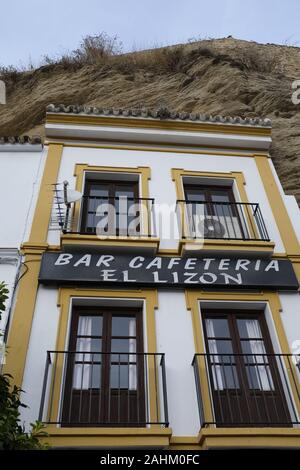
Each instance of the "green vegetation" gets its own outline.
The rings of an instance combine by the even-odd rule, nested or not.
[[[0,450],[40,450],[47,449],[48,445],[40,443],[39,438],[40,437],[48,435],[43,431],[44,425],[39,422],[31,423],[31,428],[29,432],[25,432],[24,426],[21,425],[20,420],[20,408],[24,408],[28,407],[19,399],[22,391],[18,386],[11,386],[11,381],[12,377],[8,374],[0,374]],[[5,302],[8,297],[8,290],[5,284],[1,281],[0,286],[0,318],[5,309]]]

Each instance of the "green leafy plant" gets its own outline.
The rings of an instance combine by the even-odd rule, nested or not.
[[[38,421],[30,424],[30,432],[25,432],[24,426],[20,425],[20,408],[27,408],[20,399],[20,395],[22,391],[19,387],[15,386],[11,387],[10,381],[12,377],[8,374],[0,375],[0,450],[40,450],[47,449],[48,445],[40,442],[39,438],[47,436],[47,434],[44,430],[44,425]]]
[[[8,374],[0,374],[0,450],[40,450],[47,449],[48,445],[40,442],[39,438],[47,436],[47,434],[44,430],[44,425],[38,421],[30,424],[30,431],[26,432],[20,421],[20,408],[28,408],[21,400],[20,396],[22,392],[21,388],[11,385],[12,376]],[[5,309],[5,302],[8,297],[8,289],[4,282],[0,282],[0,318]]]
[[[1,318],[1,313],[4,312],[5,308],[5,302],[8,298],[8,294],[9,292],[7,287],[5,283],[4,282],[0,282],[0,320]]]

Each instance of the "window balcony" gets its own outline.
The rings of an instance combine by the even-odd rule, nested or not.
[[[271,255],[275,244],[271,242],[263,216],[258,203],[225,202],[202,202],[186,200],[177,200],[177,215],[179,222],[181,242],[185,252],[194,251],[198,244],[203,249],[209,251],[221,250],[233,252],[248,251],[249,253],[253,251],[257,254],[262,254]]]
[[[138,247],[153,254],[157,251],[159,240],[156,233],[154,210],[155,205],[153,198],[145,198],[121,196],[116,197],[94,196],[82,196],[81,204],[75,205],[72,215],[67,207],[64,228],[63,226],[62,245],[74,245],[97,246],[98,250],[102,246],[107,246],[108,241],[110,246],[118,249],[125,245],[128,251],[132,247],[134,251]]]
[[[196,389],[199,411],[200,425],[202,429],[211,427],[222,428],[265,428],[270,427],[285,428],[300,427],[299,417],[300,391],[299,379],[300,375],[300,356],[293,356],[289,354],[262,354],[258,350],[258,354],[199,354],[195,355],[192,364],[194,371]]]
[[[126,352],[107,353],[88,350],[90,351],[48,351],[47,355],[40,407],[39,420],[48,425],[57,425],[62,428],[109,428],[113,427],[126,428],[150,428],[154,425],[165,429],[169,425],[168,416],[167,392],[164,354],[138,353]]]

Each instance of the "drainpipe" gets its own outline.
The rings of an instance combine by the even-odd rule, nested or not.
[[[16,264],[17,267],[14,281],[9,301],[5,311],[7,312],[6,318],[6,322],[4,326],[4,335],[3,339],[5,344],[8,336],[9,327],[11,318],[12,310],[15,299],[17,287],[19,280],[20,273],[22,265],[22,256],[18,250],[18,256],[12,256],[0,257],[0,264]]]

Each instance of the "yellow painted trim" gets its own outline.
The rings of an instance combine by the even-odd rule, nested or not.
[[[157,249],[157,255],[165,256],[169,257],[176,256],[180,256],[182,252],[182,246],[179,246],[178,249]],[[300,259],[292,258],[288,257],[285,253],[278,253],[274,252],[272,255],[272,259],[290,259],[290,260],[294,266],[295,271],[300,262]],[[159,242],[159,238],[143,238],[141,244],[136,245],[143,248],[153,248],[151,243],[154,243],[154,247]],[[269,251],[275,243],[271,242],[257,242],[259,250],[258,251]],[[38,252],[43,253],[45,250],[54,252],[61,251],[61,245],[47,245]],[[62,236],[62,245],[73,245],[71,234],[67,234]],[[38,251],[32,248],[26,244],[23,244],[21,248],[22,248],[22,253],[26,254],[30,254],[32,252],[37,253]],[[87,247],[93,243],[93,236],[86,236],[91,238],[87,244],[84,240],[78,242],[77,240],[76,244],[81,244]],[[246,251],[257,251],[255,248],[256,242],[249,242],[249,249]],[[113,245],[115,241],[112,236],[109,239],[109,246],[118,246],[117,243]],[[128,242],[128,247],[133,246],[133,244],[130,240],[126,240],[126,244]],[[238,251],[242,251],[242,242],[236,246],[238,246]],[[218,248],[218,240],[215,240],[216,246],[212,249],[217,250]],[[70,235],[70,244],[68,241],[64,244],[64,239],[69,237]],[[125,239],[122,242],[122,246],[126,246]],[[204,242],[214,242],[211,240],[207,240]],[[220,245],[222,242],[220,240]],[[267,248],[264,250],[262,248]],[[229,249],[230,251],[230,244]]]
[[[170,444],[197,444],[198,442],[198,437],[196,436],[172,436],[171,439]]]
[[[146,167],[142,166],[138,167],[122,167],[98,166],[93,166],[85,164],[77,163],[75,166],[74,175],[76,178],[76,190],[81,191],[83,190],[84,174],[85,170],[87,172],[113,173],[120,173],[137,174],[142,176],[141,180],[142,190],[142,197],[149,198],[148,180],[152,179],[151,178],[151,171],[150,167]]]
[[[239,191],[242,186],[246,184],[244,174],[241,172],[207,172],[201,171],[185,170],[181,168],[172,168],[171,170],[172,180],[179,184],[176,187],[178,191],[178,197],[182,198],[184,195],[183,187],[180,178],[185,176],[190,177],[203,177],[212,178],[233,179],[237,179]]]
[[[152,119],[134,118],[114,117],[74,115],[63,115],[59,113],[47,113],[46,118],[46,123],[68,124],[79,125],[92,125],[133,128],[144,129],[157,129],[181,131],[200,132],[205,132],[231,134],[254,136],[271,136],[271,128],[246,126],[247,125],[236,125],[213,123],[204,123],[175,120],[162,120]]]
[[[227,429],[221,428],[203,428],[199,434],[199,443],[201,447],[206,449],[213,448],[236,448],[240,447],[249,448],[259,447],[270,448],[270,447],[277,448],[289,447],[300,448],[300,429],[274,428],[231,428]]]
[[[63,142],[64,147],[85,148],[104,149],[137,151],[171,153],[178,153],[202,155],[245,157],[251,157],[260,156],[270,158],[270,156],[263,151],[260,153],[256,150],[254,156],[253,149],[242,148],[238,148],[234,150],[230,147],[208,146],[205,147],[201,146],[195,146],[187,145],[183,146],[179,144],[173,147],[168,144],[159,143],[159,145],[154,145],[153,143],[145,142],[139,142],[139,144],[145,144],[144,146],[135,144],[120,145],[103,143],[99,142],[95,143],[85,143],[80,140],[80,143],[70,142],[63,140],[54,139],[45,141],[45,145],[52,144],[62,144]],[[194,151],[194,147],[198,149]],[[213,151],[206,149],[214,149]],[[222,149],[219,151],[215,149]]]
[[[197,239],[180,239],[180,248],[179,252],[182,257],[184,252],[193,252],[198,253],[202,251],[213,251],[217,253],[220,252],[225,253],[223,252],[237,253],[244,252],[245,254],[250,253],[252,254],[250,255],[262,253],[269,256],[273,255],[275,243],[271,242],[258,241],[244,240],[219,240]]]
[[[56,183],[60,166],[63,149],[63,144],[50,144],[48,150],[45,166],[38,197],[33,220],[29,239],[29,243],[45,243],[47,239],[49,223],[51,215],[53,198],[53,184]]]
[[[203,332],[199,314],[198,302],[197,293],[193,293],[185,289],[185,296],[187,309],[191,311],[191,316],[194,340],[195,349],[195,353],[201,353],[205,352]],[[206,373],[205,359],[202,357],[197,357],[197,365],[200,377],[200,382],[203,404],[204,416],[208,422],[213,422],[213,410],[210,395],[209,379]]]
[[[170,443],[169,450],[174,450],[178,451],[183,450],[189,450],[198,451],[202,450],[200,445],[199,444],[199,437],[197,436],[172,436],[170,440]]]
[[[270,163],[267,158],[256,157],[255,156],[255,161],[271,208],[272,212],[280,233],[281,238],[285,247],[286,253],[291,256],[300,254],[300,246],[292,223],[276,181],[273,174]]]
[[[25,255],[28,254],[41,254],[48,249],[49,245],[46,243],[36,243],[26,242],[22,244],[20,248],[21,253]]]
[[[183,177],[196,177],[220,179],[228,179],[236,183],[236,184],[240,198],[240,202],[245,203],[249,203],[249,202],[245,188],[246,182],[243,172],[207,172],[186,170],[179,168],[173,168],[171,171],[172,179],[175,183],[177,199],[182,201],[185,200],[183,181]],[[182,232],[184,235],[184,239],[180,240],[182,244],[191,242],[185,241],[188,240],[190,228],[186,216],[185,203],[179,203],[178,207],[180,214],[182,228]],[[252,238],[259,238],[255,222],[252,215],[246,210],[246,215],[247,227]],[[223,240],[223,244],[227,245],[227,240]]]
[[[142,146],[146,151],[151,148],[160,151],[164,151],[164,149],[169,149],[170,153],[174,149],[197,150],[204,149],[208,151],[221,151],[216,155],[225,155],[221,152],[230,152],[232,156],[236,156],[237,152],[241,156],[247,156],[254,157],[253,149],[246,146],[241,147],[237,146],[233,147],[228,145],[210,145],[183,143],[178,143],[174,144],[169,142],[162,142],[155,140],[137,140],[139,141],[128,139],[124,140],[118,139],[112,139],[113,144],[108,144],[107,140],[103,139],[93,138],[93,139],[73,136],[71,141],[67,141],[59,137],[55,138],[49,138],[45,141],[45,145],[52,143],[64,143],[65,146],[83,146],[93,148],[102,148],[103,145],[109,148],[120,148],[125,149],[124,145],[133,147]],[[265,150],[255,149],[255,155],[265,155]]]
[[[300,285],[300,264],[297,260],[297,262],[293,261],[292,264],[299,283]]]
[[[171,451],[194,451],[196,452],[204,450],[206,449],[201,448],[200,445],[191,443],[192,444],[170,444],[169,448],[167,448]]]
[[[25,256],[25,262],[29,268],[20,281],[18,286],[17,299],[14,309],[14,313],[8,340],[8,349],[9,351],[4,371],[11,374],[14,379],[14,384],[22,386],[23,377],[28,349],[38,287],[38,277],[40,266],[41,256],[48,246],[47,242],[48,228],[51,215],[53,198],[53,188],[51,185],[57,181],[63,149],[63,144],[50,144],[48,150],[43,175],[33,218],[30,235],[28,242],[23,244],[21,249]]]
[[[142,237],[116,237],[110,236],[104,240],[99,239],[96,235],[89,235],[67,234],[63,234],[61,237],[61,246],[83,246],[86,248],[89,246],[103,247],[107,247],[108,250],[112,247],[136,247],[148,249],[152,249],[154,253],[157,251],[159,243],[159,239],[154,237],[148,237],[150,238]]]
[[[204,336],[201,319],[201,312],[199,302],[211,300],[226,301],[230,301],[253,302],[253,301],[264,302],[269,305],[270,310],[278,339],[280,348],[283,354],[290,354],[289,345],[283,325],[280,314],[282,310],[279,294],[276,292],[263,292],[259,293],[255,292],[248,293],[232,292],[228,291],[224,292],[211,292],[186,290],[185,295],[187,308],[191,311],[195,348],[196,353],[205,353]],[[203,395],[203,405],[204,413],[207,422],[213,421],[213,414],[212,403],[210,398],[209,385],[204,359],[203,357],[197,357],[198,369],[200,372],[200,382]],[[289,383],[297,410],[300,414],[300,404],[299,400],[300,386],[300,382],[294,383],[293,377],[297,377],[297,373],[294,364],[290,364],[286,358],[284,358],[286,369],[289,379]]]
[[[94,298],[102,298],[141,299],[145,300],[145,306],[146,322],[145,326],[147,334],[147,352],[152,353],[157,352],[156,341],[155,314],[155,310],[158,306],[157,290],[153,289],[137,290],[112,290],[67,288],[63,287],[59,289],[58,298],[58,307],[60,307],[60,315],[56,345],[56,350],[62,351],[66,349],[67,335],[67,331],[69,319],[71,302],[73,298],[79,297]],[[57,421],[59,410],[60,398],[64,360],[61,354],[55,361],[55,371],[58,371],[56,377],[52,376],[52,382],[47,417],[46,421]],[[148,376],[150,407],[150,421],[155,422],[159,421],[158,411],[156,408],[156,386],[154,360],[149,360]]]
[[[76,178],[76,190],[83,192],[85,172],[104,173],[116,173],[135,174],[139,176],[141,193],[140,197],[145,199],[149,198],[149,186],[148,182],[151,178],[151,168],[142,166],[138,167],[119,167],[97,166],[89,166],[91,165],[77,163],[75,166],[74,175]],[[141,206],[143,229],[144,233],[148,235],[151,221],[151,215],[148,210],[147,201],[142,201]],[[81,203],[80,200],[75,203],[74,209],[72,230],[76,232],[79,223]],[[79,234],[77,238],[81,237]]]
[[[33,318],[38,287],[38,277],[40,268],[41,256],[41,252],[33,253],[26,254],[24,263],[28,268],[28,272],[24,271],[24,274],[19,282],[13,316],[8,338],[7,346],[8,352],[6,359],[6,363],[3,367],[3,373],[10,373],[13,377],[13,383],[22,388],[22,383],[29,344],[31,329]]]
[[[152,447],[161,448],[168,447],[172,433],[171,428],[81,428],[55,428],[48,425],[45,429],[49,436],[40,439],[41,441],[49,443],[50,446],[65,447],[104,447],[108,448],[113,447]]]
[[[225,448],[229,449],[236,448],[300,448],[300,430],[295,428],[291,429],[283,428],[232,428],[228,429],[214,428],[216,429],[208,428],[202,429],[197,436],[172,436],[172,429],[168,428],[160,428],[160,429],[148,428],[55,428],[47,426],[45,430],[49,435],[40,439],[41,441],[49,443],[52,447],[85,447],[111,448],[118,447],[148,447],[163,448],[171,450],[188,450],[201,451],[213,448]]]

